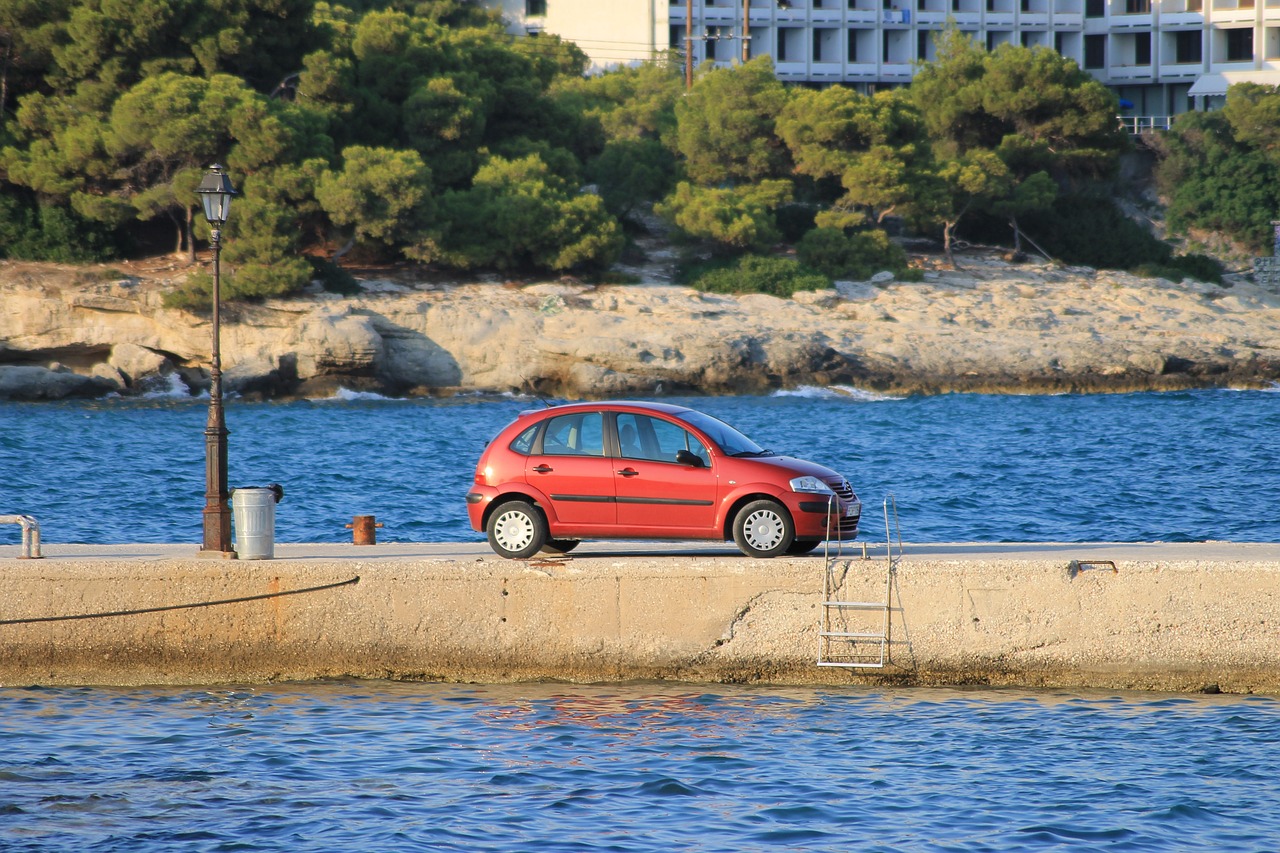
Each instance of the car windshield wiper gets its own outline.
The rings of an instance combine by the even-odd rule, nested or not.
[[[742,458],[751,458],[766,457],[776,455],[770,450],[748,451],[744,450],[731,454],[733,457]]]

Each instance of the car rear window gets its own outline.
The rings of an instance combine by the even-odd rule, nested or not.
[[[532,454],[533,443],[538,429],[541,424],[537,423],[522,431],[509,445],[510,449],[517,453],[528,456]]]
[[[542,440],[542,453],[552,455],[573,455],[604,456],[603,415],[599,412],[581,412],[558,416],[549,420]]]

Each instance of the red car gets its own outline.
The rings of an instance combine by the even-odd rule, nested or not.
[[[856,536],[862,506],[846,479],[831,469],[806,461],[773,454],[722,421],[693,409],[660,403],[608,402],[572,404],[524,412],[490,442],[476,466],[474,485],[466,497],[470,522],[475,530],[485,532],[495,553],[508,558],[527,558],[540,551],[567,552],[585,538],[733,540],[744,554],[754,557],[806,554],[828,539],[849,540]]]

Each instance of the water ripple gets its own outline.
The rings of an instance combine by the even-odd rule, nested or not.
[[[726,419],[774,450],[820,461],[845,472],[873,513],[886,493],[896,494],[904,538],[910,541],[1280,541],[1280,513],[1258,513],[1258,507],[1280,505],[1280,485],[1267,451],[1280,431],[1280,394],[1258,391],[1202,391],[1172,394],[1018,396],[952,395],[877,400],[874,404],[840,390],[807,391],[768,397],[669,398]],[[352,515],[374,513],[383,524],[380,541],[477,541],[483,538],[468,528],[463,499],[484,442],[530,403],[519,399],[474,397],[448,400],[348,400],[282,403],[228,402],[230,485],[284,484],[286,495],[276,512],[278,542],[347,542]],[[0,509],[37,516],[45,542],[174,542],[198,540],[203,499],[205,405],[198,400],[111,400],[38,404],[0,403]],[[17,543],[20,530],[0,525],[0,544]]]
[[[998,690],[682,689],[653,685],[568,688],[552,685],[474,687],[337,682],[221,691],[184,690],[0,689],[0,847],[6,850],[191,851],[467,850],[518,851],[988,850],[1003,851],[1075,849],[1270,851],[1280,833],[1280,816],[1272,806],[1280,789],[1280,749],[1272,735],[1280,721],[1280,702],[1263,697],[1204,697]],[[235,719],[238,735],[225,738],[227,719]]]

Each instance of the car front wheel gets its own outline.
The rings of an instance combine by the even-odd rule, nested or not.
[[[535,554],[546,544],[548,536],[546,524],[541,514],[528,502],[514,501],[502,505],[491,516],[486,527],[488,540],[493,550],[500,556],[512,559],[525,559]]]
[[[794,538],[794,526],[786,509],[772,500],[758,500],[747,504],[735,516],[733,527],[734,540],[739,549],[748,556],[760,558],[770,558],[786,553]]]

